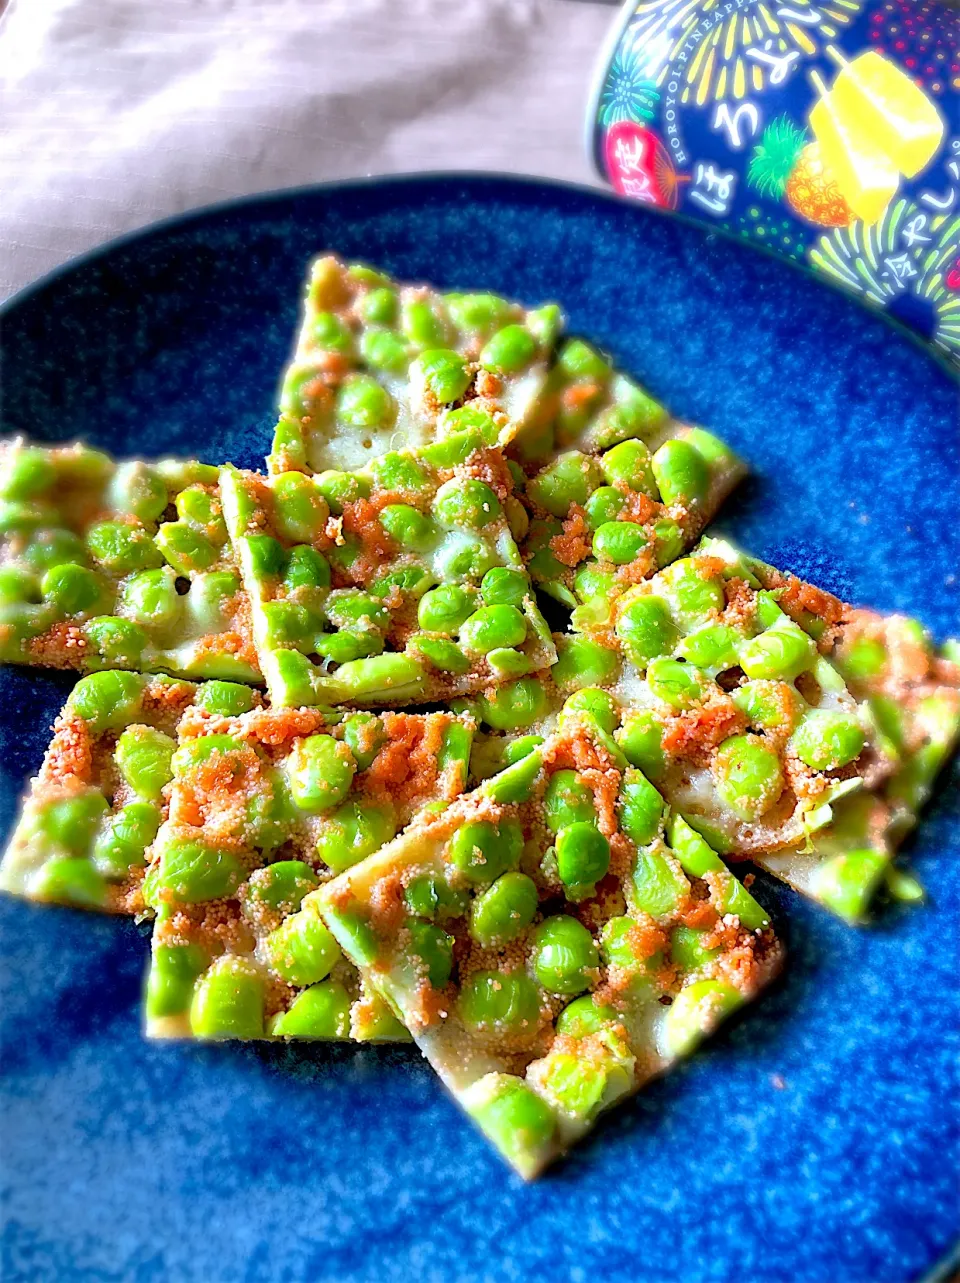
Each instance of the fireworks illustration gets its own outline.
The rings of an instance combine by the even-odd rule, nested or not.
[[[728,0],[641,0],[623,47],[646,50],[655,71],[655,84],[661,88],[671,70],[681,82],[680,101],[700,106],[710,102],[734,101],[783,82],[803,59],[817,56],[861,11],[863,0],[762,0],[748,10],[730,13]],[[681,66],[675,60],[689,42],[687,61]]]
[[[655,83],[645,73],[644,62],[633,53],[618,49],[609,68],[601,96],[599,114],[600,122],[605,128],[624,120],[646,122],[653,119],[659,96]]]
[[[918,259],[919,275],[915,283],[915,291],[918,297],[927,301],[933,309],[934,327],[931,336],[932,341],[955,360],[960,359],[960,281],[957,288],[953,288],[960,262],[960,214],[936,219],[937,240],[926,253],[921,253]]]
[[[802,237],[797,231],[795,223],[790,218],[782,218],[768,212],[760,206],[752,205],[738,216],[734,230],[744,239],[753,244],[777,253],[794,261],[803,262],[805,247]]]
[[[915,281],[916,271],[912,253],[900,245],[901,235],[910,218],[916,216],[916,205],[902,198],[890,204],[877,222],[868,226],[858,219],[845,228],[821,236],[809,253],[810,262],[839,284],[865,296],[868,301],[876,305],[885,305],[907,285]]]
[[[879,51],[900,63],[908,73],[929,92],[941,97],[952,89],[960,89],[960,22],[955,9],[937,0],[884,0],[870,11],[868,18],[869,40]]]

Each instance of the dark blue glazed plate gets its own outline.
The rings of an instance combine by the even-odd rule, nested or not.
[[[773,1283],[905,1283],[923,1278],[950,1249],[960,1228],[960,995],[956,935],[960,901],[960,804],[955,767],[911,847],[910,858],[931,892],[923,910],[887,913],[873,930],[854,932],[762,877],[756,886],[789,940],[786,978],[685,1067],[616,1112],[564,1163],[532,1188],[513,1178],[447,1098],[411,1048],[148,1045],[140,1035],[138,1000],[147,939],[133,923],[0,903],[3,1079],[0,1143],[5,1214],[0,1271],[5,1280],[237,1283],[530,1279],[721,1283],[758,1277]],[[724,526],[752,550],[859,602],[917,613],[939,636],[960,631],[960,461],[956,386],[922,351],[852,302],[779,263],[672,219],[574,188],[492,178],[415,178],[319,189],[244,202],[156,227],[65,269],[12,302],[4,316],[3,428],[57,441],[82,436],[119,454],[180,452],[256,466],[268,447],[276,385],[294,333],[302,273],[311,254],[329,248],[441,286],[491,289],[531,302],[559,298],[574,329],[593,337],[679,414],[707,424],[744,452],[756,474],[727,507]],[[0,672],[0,781],[5,834],[25,780],[36,768],[70,679],[9,669]]]

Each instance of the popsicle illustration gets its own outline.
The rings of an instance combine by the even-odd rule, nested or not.
[[[828,92],[820,77],[814,72],[811,77],[822,96],[809,113],[809,123],[819,145],[824,168],[834,175],[838,189],[852,212],[866,224],[872,224],[878,220],[899,186],[900,173],[872,127],[866,125],[856,112],[850,112],[844,99],[837,101],[834,92]]]
[[[835,112],[847,122],[856,122],[907,178],[912,178],[926,166],[936,153],[944,134],[944,123],[935,104],[903,69],[874,50],[866,51],[847,63],[833,46],[828,50],[841,67],[831,91]]]

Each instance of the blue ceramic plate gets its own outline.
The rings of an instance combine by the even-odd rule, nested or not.
[[[887,914],[873,930],[854,932],[762,877],[757,887],[789,940],[786,978],[689,1064],[607,1118],[593,1138],[537,1185],[523,1187],[458,1113],[413,1049],[148,1045],[140,1035],[138,1001],[147,940],[133,923],[0,903],[4,1075],[0,1143],[6,1219],[0,1267],[5,1280],[260,1283],[498,1279],[709,1283],[758,1277],[779,1283],[901,1283],[922,1278],[951,1247],[960,1224],[958,1082],[960,1019],[955,932],[960,904],[957,773],[945,782],[910,852],[932,895],[922,911]],[[277,379],[292,342],[303,270],[312,253],[329,248],[444,287],[492,289],[532,303],[559,298],[574,329],[593,337],[676,411],[721,432],[756,470],[725,512],[725,526],[752,550],[858,602],[915,612],[940,636],[960,630],[960,492],[955,385],[921,350],[841,296],[779,263],[675,221],[579,189],[491,178],[420,178],[334,187],[249,201],[176,221],[122,242],[44,281],[11,304],[4,319],[4,427],[53,441],[84,437],[119,454],[181,452],[256,466],[268,447]],[[26,777],[36,769],[69,679],[8,669],[0,672],[0,763],[5,831]]]

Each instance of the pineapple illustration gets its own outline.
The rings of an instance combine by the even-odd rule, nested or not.
[[[855,217],[841,194],[833,177],[823,164],[819,144],[808,142],[806,132],[785,116],[779,116],[768,125],[753,152],[748,169],[748,182],[763,195],[784,198],[800,216],[817,225],[827,227],[841,227],[849,225]]]

